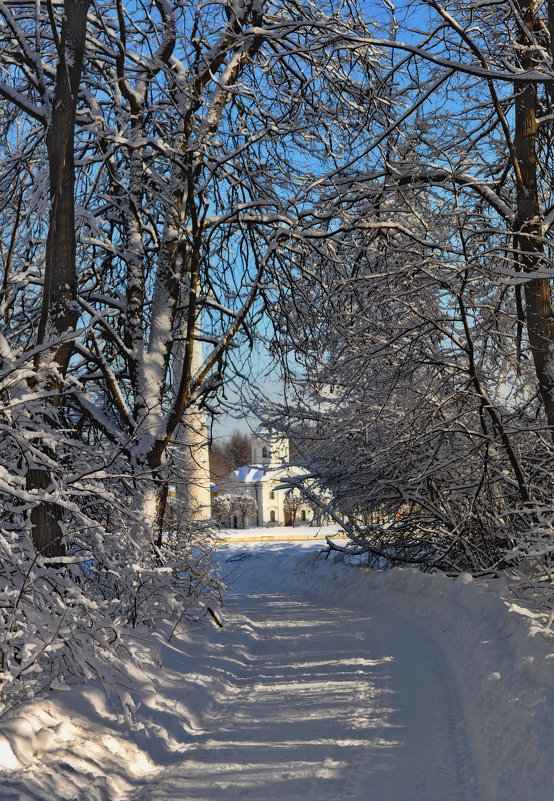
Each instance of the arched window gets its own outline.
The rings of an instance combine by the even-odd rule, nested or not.
[[[306,520],[306,510],[301,510],[301,520],[304,521]]]
[[[268,448],[265,446],[263,446],[262,451],[262,458],[268,458]]]
[[[270,512],[270,522],[275,522],[276,518],[274,509],[273,511],[272,509]]]
[[[272,490],[270,492],[270,499],[275,499],[275,492],[276,491]]]

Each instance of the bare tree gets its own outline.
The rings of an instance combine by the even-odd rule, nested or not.
[[[551,471],[553,313],[551,306],[551,148],[550,87],[552,75],[549,18],[551,4],[515,3],[506,8],[470,3],[405,3],[418,30],[402,28],[400,6],[389,22],[393,35],[357,39],[388,52],[390,68],[384,82],[391,96],[387,125],[380,129],[361,159],[352,160],[348,172],[336,172],[321,197],[341,208],[333,233],[333,245],[308,252],[301,272],[291,268],[287,291],[280,276],[274,284],[284,346],[292,348],[305,367],[304,394],[296,413],[307,422],[298,443],[306,465],[325,478],[334,492],[335,507],[351,517],[353,541],[376,559],[492,571],[527,552],[543,553],[542,568],[548,568]],[[373,513],[385,514],[384,526],[366,526]]]
[[[230,468],[222,454],[217,450],[210,449],[209,454],[209,458],[211,481],[217,485],[220,482],[229,474]]]
[[[286,514],[290,515],[291,521],[291,525],[294,527],[296,523],[297,516],[301,509],[305,504],[301,495],[295,488],[287,490],[285,494],[284,503],[284,510]]]
[[[81,672],[87,647],[105,655],[127,625],[177,617],[205,592],[217,594],[217,577],[193,520],[179,516],[179,538],[164,522],[174,472],[170,461],[181,443],[190,443],[186,428],[205,414],[229,372],[240,376],[244,353],[265,310],[264,288],[272,270],[294,258],[303,238],[326,238],[332,219],[312,212],[319,178],[364,147],[377,103],[352,124],[352,112],[379,66],[374,49],[351,47],[365,25],[353,6],[292,2],[184,4],[156,0],[143,4],[77,2],[21,4],[8,0],[1,8],[4,36],[0,45],[0,91],[3,96],[0,179],[3,193],[14,190],[14,203],[1,202],[3,229],[12,232],[1,287],[3,335],[0,339],[0,427],[2,431],[2,573],[10,600],[2,610],[6,670],[15,698],[24,678],[38,688],[38,662],[52,660],[41,677]],[[24,629],[30,655],[22,668],[16,640]],[[40,603],[41,615],[32,616],[33,602]]]
[[[228,439],[214,444],[211,449],[222,457],[228,467],[228,472],[236,469],[239,467],[250,464],[252,459],[251,440],[248,434],[235,429]]]

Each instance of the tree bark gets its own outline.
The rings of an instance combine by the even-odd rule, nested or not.
[[[61,36],[57,43],[58,55],[55,84],[51,107],[51,115],[46,138],[49,164],[50,216],[46,253],[45,281],[38,337],[38,345],[52,338],[59,338],[68,331],[75,331],[78,319],[75,220],[75,196],[74,135],[76,111],[85,49],[87,12],[90,4],[89,0],[65,0]],[[73,347],[72,340],[54,345],[52,356],[59,366],[61,377],[65,375]],[[52,28],[56,39],[55,25],[52,19]]]
[[[538,168],[536,148],[537,123],[536,114],[536,84],[529,83],[516,86],[515,119],[515,152],[521,175],[517,190],[517,226],[519,263],[522,271],[530,275],[547,264],[541,223],[537,176]],[[526,317],[528,336],[540,393],[545,409],[547,420],[554,433],[554,318],[550,290],[550,279],[546,277],[531,277],[525,283]],[[532,42],[522,33],[518,42],[521,46],[520,66],[526,70],[534,69]],[[528,0],[520,5],[528,31],[532,32],[537,28],[535,0]]]
[[[53,503],[42,502],[31,510],[30,517],[32,528],[32,537],[36,551],[46,558],[53,558],[65,555],[65,550],[60,529],[58,523],[62,516],[60,507]],[[27,489],[36,489],[45,490],[51,484],[49,472],[42,469],[32,468],[27,471],[26,479]]]
[[[61,34],[59,38],[51,2],[48,7],[52,31],[58,54],[55,83],[50,110],[50,116],[46,138],[49,166],[50,215],[46,252],[45,277],[37,344],[53,344],[42,356],[37,356],[35,368],[45,367],[45,374],[37,383],[47,389],[61,389],[74,346],[71,336],[61,341],[64,334],[74,332],[78,322],[75,217],[74,135],[76,111],[85,49],[87,13],[91,0],[65,0]],[[32,537],[36,550],[46,556],[63,556],[64,548],[58,523],[62,511],[54,504],[41,502],[31,511]],[[26,473],[26,486],[28,490],[44,490],[52,483],[49,471],[32,465]],[[49,425],[46,412],[45,427]]]

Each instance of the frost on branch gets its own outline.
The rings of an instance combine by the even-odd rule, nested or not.
[[[229,375],[243,376],[242,354],[264,309],[262,294],[270,273],[286,255],[291,236],[321,235],[309,212],[318,176],[352,154],[347,120],[354,104],[365,118],[357,133],[371,127],[361,105],[376,60],[371,48],[352,48],[348,39],[364,30],[361,19],[329,4],[263,2],[194,4],[184,12],[180,3],[114,4],[67,0],[62,4],[33,5],[1,4],[0,85],[4,137],[0,140],[0,207],[2,227],[0,310],[5,328],[2,414],[2,523],[5,546],[5,704],[58,678],[100,672],[117,651],[126,626],[190,616],[202,595],[218,591],[207,540],[190,519],[174,522],[169,514],[172,451],[181,427],[202,416]],[[26,645],[20,642],[28,623]]]

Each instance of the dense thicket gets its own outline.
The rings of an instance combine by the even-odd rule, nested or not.
[[[240,379],[243,354],[264,314],[274,322],[273,352],[286,367],[287,385],[299,391],[281,418],[307,468],[303,492],[347,523],[354,552],[366,553],[376,564],[403,563],[484,573],[518,565],[533,585],[551,585],[552,433],[554,422],[554,315],[551,302],[553,3],[410,2],[357,9],[354,3],[156,0],[140,4],[48,0],[31,5],[7,0],[0,7],[0,226],[0,336],[2,700],[4,707],[71,674],[108,675],[127,626],[178,619],[219,587],[205,540],[185,504],[176,515],[167,498],[190,480],[179,466],[196,455],[198,422],[231,375]]]
[[[171,469],[174,456],[186,462],[189,437],[228,372],[233,370],[264,307],[260,294],[270,265],[303,236],[318,237],[318,215],[308,208],[314,181],[357,147],[347,134],[354,105],[367,123],[371,116],[359,102],[377,64],[373,50],[351,48],[349,38],[365,30],[353,7],[301,3],[215,2],[209,4],[162,0],[139,4],[47,0],[33,5],[8,1],[0,7],[1,193],[0,375],[2,443],[0,487],[2,510],[2,688],[4,708],[57,677],[101,672],[120,642],[126,625],[191,615],[196,598],[218,590],[209,556],[191,516],[170,513],[170,482],[187,485],[186,473]]]
[[[504,4],[412,2],[395,6],[378,47],[389,54],[389,70],[382,82],[390,100],[389,126],[348,169],[324,185],[328,204],[340,209],[331,238],[317,250],[307,250],[274,289],[279,349],[286,357],[288,381],[298,389],[298,402],[284,411],[283,424],[297,440],[310,478],[332,490],[335,513],[346,517],[355,553],[366,553],[375,564],[407,563],[484,573],[515,565],[536,583],[550,585],[552,550],[552,459],[554,318],[551,301],[552,150],[551,145],[552,3],[525,2]]]

